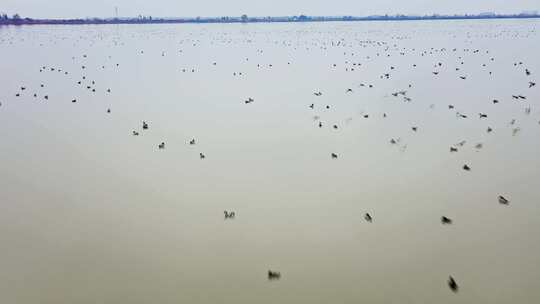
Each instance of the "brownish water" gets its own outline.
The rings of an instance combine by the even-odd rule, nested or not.
[[[540,80],[538,20],[449,21],[198,25],[62,26],[0,27],[0,186],[0,303],[517,303],[540,303],[540,114],[538,85],[529,89],[529,82]],[[460,291],[454,294],[445,283],[450,275],[456,279]],[[268,269],[281,272],[281,280],[267,281]],[[391,94],[406,89],[409,103]],[[224,220],[223,210],[236,211],[236,219]],[[448,149],[465,139],[466,144],[453,154]],[[508,206],[497,203],[499,194],[511,200]],[[440,216],[452,218],[453,225],[441,225]],[[372,215],[373,223],[364,221],[366,211]],[[512,95],[526,95],[526,100],[513,100]],[[456,110],[467,115],[466,119],[456,117]],[[142,130],[142,121],[149,122],[149,130]]]

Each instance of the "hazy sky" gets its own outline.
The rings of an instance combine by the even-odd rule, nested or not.
[[[540,9],[540,0],[409,0],[405,1],[391,0],[378,0],[374,1],[354,0],[271,0],[264,1],[246,0],[120,0],[0,0],[0,10],[12,14],[16,12],[23,16],[56,18],[71,17],[86,17],[95,16],[102,17],[114,15],[114,7],[119,6],[119,16],[134,16],[140,14],[158,16],[238,16],[244,13],[253,16],[268,16],[308,14],[309,15],[353,15],[360,16],[374,14],[391,14],[402,13],[406,14],[457,13],[501,12],[510,13]]]

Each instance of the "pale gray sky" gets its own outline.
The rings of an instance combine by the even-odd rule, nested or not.
[[[0,0],[0,10],[9,14],[18,13],[25,17],[48,18],[91,17],[95,16],[100,17],[113,16],[115,6],[119,7],[120,16],[134,16],[140,14],[158,16],[238,16],[244,13],[253,16],[272,16],[305,14],[310,15],[352,15],[359,16],[375,14],[391,14],[402,13],[406,14],[457,13],[476,13],[483,12],[518,13],[524,10],[540,10],[540,0],[383,0],[269,0],[265,1],[247,0]]]

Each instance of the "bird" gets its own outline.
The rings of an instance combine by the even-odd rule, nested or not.
[[[235,213],[234,211],[230,211],[230,212],[225,210],[224,213],[224,218],[227,219],[234,219],[235,217]]]
[[[369,213],[365,213],[364,218],[366,221],[371,223],[372,221],[372,217]]]
[[[254,102],[254,99],[250,97],[250,99],[249,97],[246,101],[245,99],[245,104],[248,104]]]
[[[164,149],[165,147],[165,143],[163,142],[159,144],[158,147],[160,149]]]
[[[509,200],[508,200],[504,197],[500,195],[499,197],[498,195],[498,201],[500,204],[507,205],[509,204]]]
[[[202,153],[199,153],[200,159],[205,159],[206,156]]]
[[[465,164],[463,167],[464,170],[469,171],[472,169],[467,165]]]
[[[272,271],[273,270],[268,270],[267,276],[268,274],[268,280],[278,280],[282,277],[281,276],[280,272]]]
[[[417,131],[417,127],[413,126],[415,127],[412,127],[412,129],[415,133]]]
[[[457,152],[458,150],[458,148],[454,147],[450,147],[450,152]]]
[[[536,83],[534,82],[529,82],[529,88],[530,88],[536,85]]]
[[[312,103],[309,107],[312,109],[314,109],[314,104]]]
[[[441,219],[442,224],[452,224],[452,220],[449,218],[445,216],[442,216]]]
[[[136,131],[132,131],[133,136],[138,136],[139,134],[140,133]]]
[[[149,129],[148,128],[148,122],[147,124],[144,120],[142,124],[142,129],[145,130]]]
[[[456,293],[457,293],[459,288],[456,282],[452,276],[449,276],[448,281],[448,285],[451,290]]]
[[[482,118],[487,118],[488,117],[487,114],[481,113],[479,113],[479,117]]]
[[[190,145],[195,145],[195,139],[191,139],[189,142]]]
[[[338,157],[339,156],[335,153],[331,153],[331,158],[333,159],[337,159]]]

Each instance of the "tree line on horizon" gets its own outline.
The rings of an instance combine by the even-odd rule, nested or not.
[[[525,12],[517,14],[501,14],[491,13],[452,15],[435,14],[429,15],[406,15],[402,14],[390,15],[374,15],[361,17],[355,16],[314,16],[300,15],[296,16],[260,17],[250,17],[245,14],[238,17],[231,17],[227,16],[219,17],[213,17],[173,18],[158,18],[150,16],[139,15],[135,17],[95,18],[48,19],[41,19],[23,18],[17,13],[10,16],[5,13],[0,13],[0,25],[45,24],[110,24],[123,23],[127,24],[138,23],[230,23],[239,22],[243,23],[254,22],[287,22],[332,21],[358,21],[381,20],[413,20],[454,19],[480,19],[503,18],[540,18],[540,15],[536,12]]]

